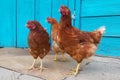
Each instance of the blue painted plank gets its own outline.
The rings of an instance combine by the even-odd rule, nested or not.
[[[103,25],[106,26],[106,30],[104,36],[120,36],[120,23],[119,19],[120,21],[120,16],[116,17],[118,16],[114,17],[101,17],[87,18],[82,18],[81,21],[82,19],[81,24],[82,27],[80,28],[85,31],[92,31]]]
[[[76,7],[75,10],[75,24],[76,28],[81,29],[81,17],[80,19],[81,13],[81,7],[82,5],[81,4],[82,0],[76,0],[75,7]]]
[[[1,0],[0,3],[0,23],[1,27],[0,32],[0,47],[13,47],[17,46],[15,44],[16,40],[15,36],[16,38],[16,3],[15,5],[16,1],[17,0]]]
[[[36,13],[35,11],[36,15],[35,13],[35,19],[40,22],[40,23],[46,30],[50,35],[51,28],[50,25],[46,22],[46,18],[49,16],[51,16],[51,0],[46,0],[44,1],[40,0],[36,0]]]
[[[68,6],[71,11],[72,23],[72,25],[78,29],[80,29],[80,10],[81,12],[80,8],[80,4],[81,6],[80,1],[82,0],[69,0],[69,2]]]
[[[70,8],[72,20],[72,25],[76,27],[77,28],[75,25],[75,19],[76,13],[75,8],[76,8],[75,4],[75,0],[69,0],[68,5],[69,10]]]
[[[120,9],[119,11],[120,7],[120,0],[83,0],[82,5],[82,17],[87,16],[94,16],[109,15],[119,15],[120,13]]]
[[[101,39],[100,45],[99,43],[98,48],[96,52],[97,55],[107,56],[111,56],[120,57],[120,38],[104,37]]]
[[[27,47],[27,43],[28,31],[29,31],[25,26],[26,22],[29,20],[34,20],[34,0],[17,0],[17,47],[23,47],[23,48]]]
[[[68,6],[68,0],[52,0],[52,17],[55,18],[59,23],[60,18],[60,14],[59,11],[60,5],[63,5]]]

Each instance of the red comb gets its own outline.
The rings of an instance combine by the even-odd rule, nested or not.
[[[31,22],[30,19],[27,23],[28,24],[32,23]]]
[[[64,8],[66,6],[62,5],[61,4],[60,8]]]

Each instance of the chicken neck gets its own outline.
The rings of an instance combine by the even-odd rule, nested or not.
[[[71,15],[70,14],[68,15],[61,15],[60,22],[60,28],[64,28],[63,29],[66,27],[72,27],[71,20]]]

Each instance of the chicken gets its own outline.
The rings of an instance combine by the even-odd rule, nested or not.
[[[105,29],[105,27],[104,26],[92,32],[85,32],[78,30],[72,26],[71,21],[71,13],[69,9],[65,6],[61,6],[60,8],[60,12],[61,16],[60,19],[60,23],[58,27],[58,43],[57,43],[60,47],[62,49],[70,55],[73,59],[77,61],[77,63],[78,63],[76,68],[75,71],[72,72],[72,74],[77,75],[79,71],[80,67],[80,63],[81,63],[83,59],[88,58],[94,54],[97,48],[97,46],[99,43],[103,33]]]
[[[48,53],[50,49],[49,38],[48,34],[45,30],[41,25],[39,22],[35,21],[28,21],[26,24],[27,27],[30,31],[28,37],[28,44],[30,56],[31,54],[34,59],[34,61],[31,67],[30,68],[30,69],[34,69],[34,65],[36,61],[37,58],[39,57],[41,61],[40,60],[41,64],[40,67],[40,71],[44,70],[43,69],[43,65],[42,61],[43,59]]]
[[[62,61],[65,61],[64,55],[64,51],[59,47],[57,43],[58,29],[58,25],[59,25],[57,21],[53,18],[48,17],[46,20],[50,25],[51,23],[52,29],[51,28],[52,41],[52,48],[55,53],[55,56],[53,60],[56,61],[57,61],[58,53],[61,52],[62,52]]]

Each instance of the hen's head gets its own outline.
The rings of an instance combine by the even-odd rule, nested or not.
[[[30,21],[30,20],[26,23],[26,27],[30,29],[31,30],[33,30],[37,28],[37,26],[42,26],[38,23],[40,22],[34,21]]]
[[[53,18],[47,17],[46,21],[50,24],[53,24],[58,22]]]
[[[68,7],[61,5],[60,7],[60,11],[61,15],[70,15],[70,9],[69,11]]]

